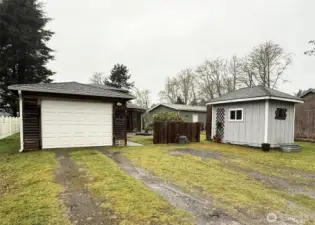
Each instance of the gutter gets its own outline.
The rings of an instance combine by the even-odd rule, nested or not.
[[[240,99],[226,100],[214,102],[207,103],[206,105],[210,105],[223,104],[227,103],[244,102],[248,101],[263,100],[277,100],[290,102],[297,103],[304,103],[304,101],[302,100],[292,99],[276,97],[267,96],[265,97],[247,98]]]
[[[19,109],[20,125],[20,148],[19,152],[23,152],[24,150],[24,139],[23,134],[24,136],[23,127],[23,106],[22,91],[20,90],[18,90],[19,100]]]

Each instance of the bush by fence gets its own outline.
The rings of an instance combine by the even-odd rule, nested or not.
[[[187,139],[191,142],[200,142],[200,137],[201,123],[196,123],[174,122],[154,122],[153,129],[154,127],[153,144],[158,144],[177,143],[177,138],[182,135],[187,137]]]
[[[7,137],[11,135],[19,132],[20,130],[20,123],[19,118],[15,117],[6,117],[0,116],[0,139],[2,139]]]

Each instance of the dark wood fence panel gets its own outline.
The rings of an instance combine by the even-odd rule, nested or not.
[[[200,137],[201,123],[188,123],[166,122],[154,122],[154,127],[153,143],[156,144],[161,144],[176,143],[178,142],[177,138],[179,137],[177,136],[186,136],[190,143],[191,142],[200,142]]]
[[[315,94],[312,93],[307,95],[302,99],[306,102],[303,104],[296,104],[295,109],[295,139],[298,140],[315,141]]]

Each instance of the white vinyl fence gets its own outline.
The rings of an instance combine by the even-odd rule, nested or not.
[[[0,116],[0,139],[6,138],[7,137],[20,131],[20,122],[18,117],[8,117]]]

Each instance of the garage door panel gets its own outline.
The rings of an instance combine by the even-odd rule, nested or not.
[[[93,146],[99,146],[112,145],[112,104],[108,103],[81,101],[70,101],[48,100],[43,100],[41,106],[42,114],[42,147],[47,148]]]

